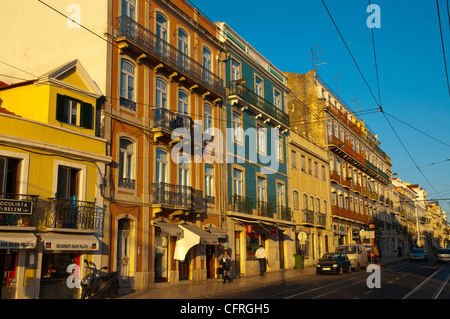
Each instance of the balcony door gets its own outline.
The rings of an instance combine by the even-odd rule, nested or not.
[[[168,56],[167,48],[168,22],[166,18],[160,13],[157,13],[156,18],[156,47],[157,51],[161,56],[166,57]]]
[[[56,197],[62,199],[67,199],[76,200],[78,196],[78,183],[79,185],[78,177],[79,169],[72,168],[63,166],[58,166],[58,170],[57,189]]]
[[[182,68],[186,70],[188,69],[189,45],[188,39],[189,39],[187,34],[186,33],[186,32],[181,29],[178,29],[178,48],[179,52],[178,61],[178,65]]]
[[[185,207],[190,206],[191,202],[191,198],[190,181],[190,174],[189,161],[187,157],[182,156],[179,158],[178,171],[178,183],[179,191],[178,189],[179,203],[180,205]]]

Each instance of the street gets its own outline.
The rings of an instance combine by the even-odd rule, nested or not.
[[[345,273],[341,276],[335,275],[315,275],[281,283],[268,285],[261,287],[224,294],[215,295],[210,298],[217,299],[332,299],[450,299],[450,286],[448,282],[450,275],[450,264],[439,264],[432,258],[426,262],[414,262],[404,261],[381,268],[379,273],[381,288],[369,288],[367,282],[372,273],[364,270],[357,272]]]

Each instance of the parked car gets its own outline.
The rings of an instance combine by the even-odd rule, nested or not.
[[[446,262],[450,262],[450,249],[448,248],[439,248],[437,251],[436,258],[437,256],[437,262],[440,263]]]
[[[344,271],[351,273],[351,265],[350,261],[348,257],[345,253],[326,253],[320,258],[316,268],[316,274],[320,274],[331,273],[342,275]]]
[[[426,251],[422,248],[414,248],[410,254],[409,255],[409,261],[417,261],[421,260],[424,261],[428,261],[428,255]]]
[[[341,253],[345,253],[348,257],[350,260],[352,269],[360,270],[361,268],[366,269],[369,263],[367,255],[367,252],[364,246],[365,245],[357,244],[347,244],[345,245],[341,245],[336,247],[335,251]]]

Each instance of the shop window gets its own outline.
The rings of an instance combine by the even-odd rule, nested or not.
[[[74,299],[78,291],[77,289],[69,288],[67,284],[67,280],[70,275],[67,271],[69,265],[75,264],[79,267],[80,263],[80,253],[44,253],[42,256],[41,281],[39,299]]]
[[[255,233],[251,233],[246,235],[246,243],[247,245],[246,250],[247,260],[256,260],[255,254],[260,245],[266,246],[265,245],[265,235],[263,234]]]

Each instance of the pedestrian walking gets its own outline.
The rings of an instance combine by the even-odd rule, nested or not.
[[[379,251],[376,244],[373,245],[373,246],[374,262],[376,264],[378,264],[379,260]]]
[[[229,272],[231,268],[231,259],[229,255],[228,256],[228,251],[229,250],[225,249],[223,254],[219,257],[219,264],[221,265],[223,272],[222,276],[223,278],[223,284],[225,284],[227,279],[231,284],[230,276],[229,278]]]
[[[263,276],[266,271],[266,266],[268,258],[265,250],[263,246],[261,244],[260,247],[256,250],[255,255],[255,256],[259,262],[260,270],[260,275]]]

